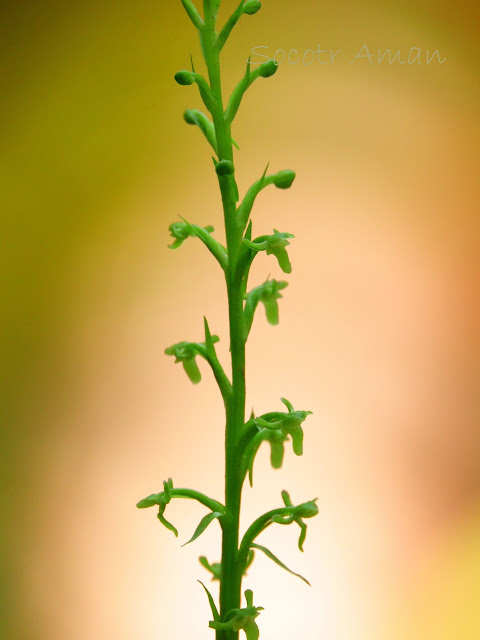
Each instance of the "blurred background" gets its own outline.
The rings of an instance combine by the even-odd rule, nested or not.
[[[254,233],[270,233],[273,228],[294,233],[290,254],[294,270],[280,306],[281,325],[269,328],[260,309],[248,345],[248,407],[259,413],[279,409],[284,395],[299,409],[309,409],[303,459],[288,452],[282,471],[271,470],[265,449],[256,458],[254,489],[245,488],[243,524],[279,503],[281,489],[288,489],[296,503],[319,496],[320,516],[310,522],[304,556],[296,548],[298,531],[292,527],[270,528],[261,538],[286,564],[310,578],[311,590],[261,556],[245,582],[265,609],[260,618],[263,639],[300,637],[315,640],[478,640],[480,575],[479,284],[479,19],[477,3],[377,2],[366,0],[331,2],[266,0],[260,14],[242,19],[225,50],[223,64],[226,92],[239,80],[253,46],[272,57],[278,49],[299,51],[299,64],[283,64],[274,79],[257,81],[245,99],[234,128],[238,180],[242,193],[269,163],[271,170],[296,169],[298,177],[291,191],[266,190],[254,209]],[[183,549],[205,509],[182,501],[169,506],[169,517],[181,531],[179,540],[160,526],[153,511],[136,512],[135,503],[172,476],[177,486],[189,486],[223,498],[223,417],[221,400],[207,368],[201,385],[193,387],[179,366],[162,354],[165,347],[182,340],[202,340],[202,315],[221,338],[219,354],[228,359],[226,296],[219,268],[200,244],[190,239],[176,252],[168,250],[168,225],[182,215],[201,225],[213,224],[223,238],[220,200],[208,148],[199,132],[182,121],[182,110],[202,106],[194,88],[175,85],[173,73],[188,66],[190,51],[202,70],[198,42],[179,0],[3,1],[0,8],[1,95],[0,108],[1,279],[2,591],[1,636],[7,640],[144,640],[210,638],[208,602],[196,579],[209,580],[197,559],[202,553],[217,562],[220,535],[214,524],[197,542]],[[252,286],[281,274],[274,259],[261,255],[252,272]],[[307,49],[338,52],[332,64],[320,64]],[[390,48],[408,62],[378,62],[378,51]],[[373,57],[352,61],[365,45]],[[236,4],[225,0],[222,21]]]

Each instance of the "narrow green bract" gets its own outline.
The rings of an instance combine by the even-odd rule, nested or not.
[[[218,520],[222,535],[221,560],[211,563],[204,555],[199,558],[201,564],[220,585],[218,604],[203,583],[213,617],[208,626],[215,631],[216,640],[237,640],[241,630],[248,640],[259,639],[258,617],[263,608],[255,605],[252,589],[245,590],[245,607],[241,603],[242,582],[255,557],[255,550],[260,551],[280,567],[309,584],[307,580],[287,567],[267,548],[256,542],[257,537],[272,524],[288,525],[294,523],[300,527],[299,548],[302,552],[308,527],[304,521],[318,514],[316,499],[294,505],[287,491],[282,491],[283,506],[272,509],[255,520],[240,538],[239,527],[242,490],[247,476],[253,485],[253,467],[257,452],[264,442],[269,443],[271,465],[276,470],[282,466],[286,444],[290,439],[295,456],[302,456],[304,439],[303,423],[311,411],[294,409],[290,400],[280,398],[288,411],[273,411],[245,420],[245,349],[258,305],[263,304],[267,320],[272,326],[279,323],[279,302],[288,283],[269,278],[248,292],[247,288],[251,265],[259,251],[275,257],[282,272],[289,274],[293,270],[287,249],[294,235],[274,229],[272,234],[253,237],[251,213],[257,197],[269,184],[281,189],[291,188],[296,175],[290,169],[267,175],[268,167],[240,199],[235,174],[233,147],[238,148],[232,137],[231,128],[246,92],[257,78],[270,78],[278,69],[273,61],[251,68],[249,60],[245,73],[226,102],[223,97],[220,67],[220,54],[232,31],[242,17],[255,15],[263,5],[257,0],[242,0],[221,29],[217,30],[217,17],[221,0],[203,0],[203,16],[192,0],[180,0],[198,34],[207,72],[205,77],[197,72],[191,59],[191,71],[183,70],[175,73],[175,80],[182,86],[196,85],[209,116],[194,108],[184,111],[184,122],[199,129],[214,152],[213,163],[221,194],[226,237],[226,247],[214,238],[214,227],[191,224],[184,218],[168,227],[173,240],[170,249],[179,249],[188,238],[199,238],[216,260],[224,273],[227,293],[230,334],[231,377],[227,376],[214,348],[220,337],[212,334],[204,317],[204,342],[181,341],[167,348],[164,353],[174,357],[194,385],[202,381],[198,359],[208,362],[220,391],[226,412],[225,445],[225,495],[224,504],[194,489],[175,487],[171,478],[163,482],[163,491],[149,495],[137,504],[138,509],[158,507],[158,520],[177,536],[177,529],[164,516],[171,499],[194,499],[208,510],[186,544],[195,542],[211,523]]]

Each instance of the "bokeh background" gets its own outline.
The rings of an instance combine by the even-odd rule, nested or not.
[[[294,167],[299,176],[292,190],[263,192],[254,214],[255,228],[261,233],[276,228],[296,234],[290,253],[294,270],[281,304],[281,324],[271,329],[259,313],[248,346],[248,405],[261,412],[280,408],[280,395],[315,413],[306,422],[306,452],[301,460],[288,453],[283,470],[271,471],[266,450],[257,458],[254,490],[245,490],[244,523],[278,503],[283,487],[298,501],[319,497],[320,516],[311,522],[304,556],[298,552],[294,527],[272,528],[261,539],[291,567],[310,577],[311,590],[262,556],[246,580],[265,609],[261,616],[262,639],[299,637],[328,640],[478,640],[480,573],[479,299],[479,63],[477,2],[330,2],[267,0],[257,17],[243,19],[224,53],[225,86],[229,91],[241,74],[252,46],[286,49],[341,49],[333,65],[283,65],[274,78],[256,83],[245,99],[233,133],[242,150],[236,156],[239,185],[244,191],[270,161],[272,170]],[[177,87],[172,74],[188,65],[190,51],[201,69],[199,44],[179,2],[107,0],[4,0],[0,7],[1,97],[0,199],[2,203],[1,264],[2,603],[1,636],[7,640],[144,640],[210,638],[208,603],[196,579],[209,579],[196,560],[202,553],[217,561],[219,533],[215,526],[185,550],[149,511],[136,512],[136,501],[159,488],[164,478],[222,497],[223,417],[220,398],[208,370],[196,388],[163,352],[165,347],[183,339],[201,339],[203,314],[221,337],[220,354],[228,359],[225,293],[219,269],[201,245],[190,240],[177,252],[168,251],[168,224],[182,216],[223,233],[219,197],[208,149],[200,134],[181,120],[182,109],[201,105],[194,89]],[[350,62],[366,43],[374,58],[379,50],[420,48],[421,64]],[[189,538],[204,510],[181,501],[168,509],[183,542]],[[261,255],[251,275],[254,284],[279,274],[276,262]],[[437,48],[444,63],[425,61]],[[225,0],[223,18],[235,4]]]

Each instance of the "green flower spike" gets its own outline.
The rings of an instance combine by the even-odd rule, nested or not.
[[[295,507],[292,503],[289,495],[287,491],[283,490],[282,495],[285,507],[291,507],[293,512],[289,515],[278,514],[272,516],[271,521],[278,524],[290,524],[295,521],[300,527],[301,531],[298,543],[299,550],[303,552],[303,545],[306,538],[307,526],[303,521],[303,519],[313,517],[318,515],[318,508],[316,504],[317,499],[302,504]]]
[[[192,343],[184,341],[171,346],[165,349],[165,354],[168,355],[175,356],[175,363],[182,362],[185,372],[193,384],[198,384],[201,380],[201,374],[196,361],[196,357],[200,355],[205,358],[207,357],[206,347],[206,343]],[[218,336],[211,336],[212,344],[220,341]]]
[[[245,632],[247,640],[258,640],[259,636],[259,629],[255,621],[263,607],[255,607],[253,604],[253,592],[249,589],[245,591],[245,598],[248,605],[242,609],[233,609],[226,614],[224,618],[230,618],[224,622],[210,621],[209,627],[216,630],[233,630],[235,633],[242,629]]]
[[[239,544],[239,531],[241,495],[247,471],[251,474],[256,453],[264,441],[269,442],[271,464],[276,469],[282,466],[286,441],[291,438],[294,454],[301,455],[303,451],[303,422],[310,411],[295,411],[289,401],[283,398],[287,411],[267,413],[256,418],[253,412],[249,421],[240,429],[245,419],[245,346],[259,302],[264,305],[267,321],[274,326],[280,321],[278,301],[287,283],[270,279],[247,293],[250,269],[257,253],[261,251],[274,256],[283,272],[291,274],[292,268],[286,248],[293,235],[274,230],[272,234],[253,238],[251,214],[257,197],[269,184],[281,189],[290,189],[296,174],[288,169],[267,176],[268,167],[244,194],[240,204],[233,147],[239,148],[231,136],[231,129],[246,92],[258,78],[269,78],[277,72],[278,66],[274,60],[258,65],[249,62],[227,101],[222,91],[220,54],[232,31],[242,16],[254,16],[262,7],[260,0],[236,0],[234,10],[223,25],[217,20],[222,0],[180,0],[197,32],[206,69],[205,75],[199,74],[190,55],[191,66],[175,73],[175,81],[182,86],[195,85],[205,106],[203,110],[189,109],[184,112],[185,123],[198,127],[213,150],[213,162],[220,189],[225,225],[226,247],[213,238],[213,226],[199,227],[182,218],[168,227],[173,239],[170,249],[178,249],[188,237],[199,237],[222,268],[226,277],[230,329],[231,379],[227,376],[217,355],[215,345],[219,338],[211,334],[208,323],[204,317],[205,342],[179,342],[164,350],[181,363],[190,380],[196,385],[202,379],[196,356],[200,356],[209,363],[222,396],[226,412],[225,435],[225,505],[198,491],[188,488],[174,488],[171,479],[163,483],[163,491],[149,495],[137,503],[138,508],[158,507],[158,520],[177,537],[178,531],[163,515],[172,498],[193,499],[208,509],[187,544],[194,541],[217,519],[222,531],[222,556],[220,562],[210,563],[204,555],[199,558],[201,564],[219,584],[219,606],[203,582],[212,614],[209,625],[222,640],[237,637],[241,629],[248,640],[259,640],[259,630],[256,620],[263,607],[255,607],[252,590],[244,591],[246,603],[242,608],[242,579],[255,556],[261,552],[280,567],[306,581],[302,576],[293,572],[268,549],[256,543],[257,538],[270,525],[296,523],[300,528],[299,547],[302,552],[306,534],[305,520],[319,513],[315,500],[293,506],[287,491],[282,492],[284,505],[264,513],[249,526]]]
[[[285,247],[289,245],[288,239],[296,237],[288,232],[280,232],[274,228],[274,234],[266,236],[261,236],[252,242],[244,238],[243,243],[255,252],[266,251],[267,255],[275,255],[278,261],[280,267],[284,272],[288,274],[292,272],[291,264]]]

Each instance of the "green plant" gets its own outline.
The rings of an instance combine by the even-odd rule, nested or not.
[[[245,93],[255,80],[272,76],[278,68],[272,60],[252,69],[248,62],[245,74],[234,90],[226,106],[223,101],[220,68],[220,54],[232,30],[242,15],[254,15],[262,6],[257,0],[242,0],[220,31],[215,31],[220,0],[204,0],[204,14],[203,19],[191,0],[181,0],[186,12],[199,33],[202,51],[208,72],[208,80],[196,71],[192,60],[191,70],[179,71],[174,77],[180,85],[196,85],[212,120],[198,110],[190,109],[184,113],[185,122],[199,128],[215,152],[214,164],[222,196],[226,236],[226,248],[212,236],[213,226],[203,228],[184,220],[171,224],[169,229],[174,241],[170,248],[177,249],[188,237],[198,237],[217,260],[225,275],[228,298],[232,376],[230,380],[216,355],[215,343],[220,339],[211,334],[208,322],[204,319],[205,342],[181,342],[165,350],[167,355],[174,355],[194,384],[202,379],[196,358],[201,357],[209,363],[219,387],[226,410],[225,451],[225,505],[195,490],[174,487],[171,479],[163,483],[164,491],[149,496],[136,504],[140,509],[158,505],[160,522],[177,535],[177,529],[163,517],[167,505],[173,497],[197,500],[210,511],[201,521],[189,542],[194,541],[214,520],[218,520],[222,531],[222,547],[221,562],[212,564],[202,555],[200,562],[220,584],[219,609],[207,588],[201,583],[207,594],[214,619],[208,624],[216,633],[216,640],[237,640],[239,630],[244,630],[248,640],[257,640],[259,631],[255,620],[262,608],[253,605],[253,595],[251,589],[245,590],[246,606],[241,607],[242,578],[254,558],[255,551],[261,551],[281,567],[292,573],[271,551],[256,542],[257,536],[272,524],[299,524],[300,530],[299,547],[302,551],[306,533],[305,520],[319,513],[315,500],[294,505],[286,491],[282,492],[283,506],[270,511],[255,520],[240,540],[239,523],[242,488],[247,475],[252,485],[253,462],[262,442],[268,442],[271,449],[271,464],[276,470],[282,466],[285,443],[290,436],[296,456],[303,453],[303,422],[310,412],[295,410],[289,401],[282,398],[287,411],[274,411],[245,421],[245,346],[258,304],[264,304],[268,323],[278,324],[278,300],[287,283],[283,281],[269,280],[247,292],[247,282],[251,265],[258,252],[264,251],[275,256],[283,272],[291,273],[291,266],[286,248],[293,235],[274,230],[273,234],[252,238],[251,212],[256,198],[263,189],[272,184],[281,189],[289,189],[295,178],[294,171],[282,171],[268,176],[266,171],[249,189],[240,204],[234,166],[231,127]]]

